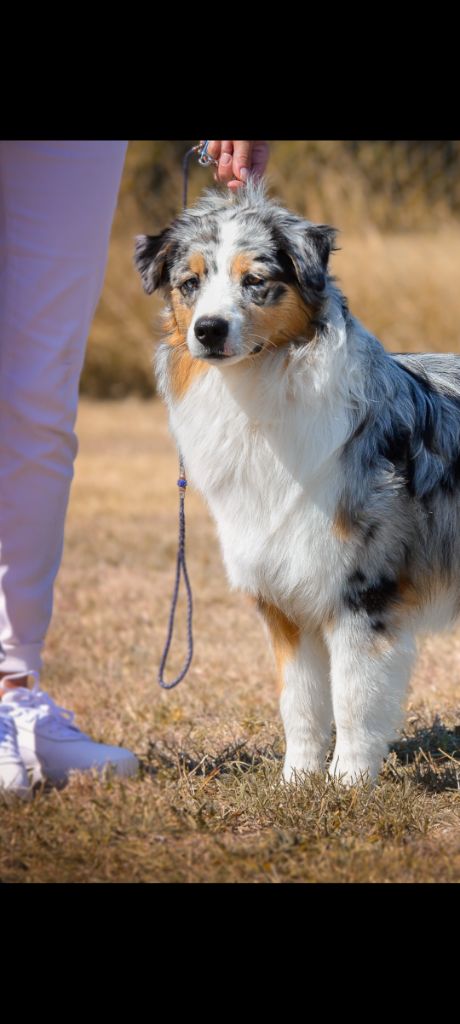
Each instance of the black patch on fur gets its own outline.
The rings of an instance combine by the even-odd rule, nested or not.
[[[446,469],[438,484],[445,495],[452,497],[456,491],[460,483],[460,452]]]
[[[374,523],[365,526],[364,530],[363,539],[365,546],[369,545],[375,537],[378,531],[378,524]]]
[[[374,583],[369,585],[362,573],[359,570],[349,577],[343,599],[346,606],[352,611],[366,613],[369,618],[382,615],[391,603],[397,599],[398,585],[396,580],[383,575]]]
[[[288,256],[287,252],[280,248],[276,251],[276,262],[278,263],[279,269],[272,276],[274,280],[282,282],[286,284],[297,284],[297,279],[292,260]]]
[[[284,284],[276,284],[273,288],[269,283],[267,287],[263,288],[261,286],[248,289],[249,295],[249,300],[252,304],[260,306],[266,305],[268,306],[275,305],[281,300],[287,289]]]
[[[269,298],[268,300],[269,304],[276,304],[282,297],[286,292],[286,287],[282,284],[278,284],[269,294]]]
[[[414,482],[413,440],[409,428],[397,420],[391,423],[391,428],[384,433],[383,437],[379,439],[378,448],[378,454],[392,464],[397,472],[404,480],[408,492],[411,497],[415,495]]]
[[[308,240],[315,250],[319,258],[323,271],[327,269],[328,262],[331,251],[333,251],[335,238],[337,233],[335,229],[327,225],[310,225],[306,232]]]
[[[321,316],[317,316],[310,319],[310,325],[319,333],[324,332],[327,327],[327,320]]]
[[[277,259],[285,273],[292,278],[292,274],[302,296],[308,304],[319,306],[322,300],[327,278],[327,266],[335,235],[335,229],[325,225],[306,225],[302,235],[299,234],[297,218],[292,222],[296,229],[291,235],[289,217],[287,217],[285,229],[268,221],[266,225],[271,232],[277,249]]]
[[[254,287],[247,290],[248,292],[247,301],[252,304],[262,306],[266,304],[269,293],[269,288],[265,288],[263,289]]]
[[[266,263],[270,264],[273,263],[273,259],[271,255],[264,254],[262,253],[263,254],[258,254],[254,256],[254,261],[257,262]]]
[[[369,415],[365,415],[363,419],[358,425],[349,439],[348,444],[352,442],[358,438],[371,423],[371,419]]]
[[[396,421],[392,422],[390,430],[386,432],[380,442],[380,453],[386,459],[396,466],[405,466],[410,457],[411,449],[411,433],[408,427]]]

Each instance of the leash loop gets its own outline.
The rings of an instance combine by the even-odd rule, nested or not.
[[[170,689],[177,685],[185,676],[190,666],[193,656],[193,640],[192,619],[193,609],[192,592],[186,565],[185,546],[185,498],[187,482],[182,456],[179,454],[179,478],[177,482],[179,490],[179,528],[178,549],[176,565],[176,574],[169,618],[167,638],[159,670],[158,681],[163,688]],[[165,669],[173,634],[181,577],[182,573],[187,595],[187,629],[188,651],[183,667],[179,674],[171,683],[167,683],[164,678]]]

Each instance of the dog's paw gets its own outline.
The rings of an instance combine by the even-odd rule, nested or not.
[[[282,775],[283,781],[288,785],[298,785],[305,781],[305,774],[310,773],[324,773],[324,763],[316,760],[298,765],[294,765],[289,762],[285,762]]]
[[[374,765],[370,764],[365,761],[361,763],[355,760],[342,757],[334,756],[332,761],[327,770],[328,777],[346,786],[352,786],[358,784],[367,784],[375,782],[379,769]]]

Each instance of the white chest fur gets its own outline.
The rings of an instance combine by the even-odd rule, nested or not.
[[[340,483],[337,454],[347,428],[343,415],[334,415],[321,399],[309,396],[306,404],[287,387],[286,381],[269,374],[263,379],[237,366],[224,369],[211,367],[197,379],[180,401],[173,401],[163,385],[170,411],[171,426],[184,459],[189,479],[204,494],[216,521],[224,559],[231,584],[274,604],[300,623],[306,617],[320,622],[331,609],[345,568],[343,547],[333,535],[332,524]],[[158,361],[159,376],[168,352],[161,352]]]

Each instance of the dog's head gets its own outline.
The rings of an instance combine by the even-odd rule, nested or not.
[[[192,357],[214,363],[232,363],[252,357],[296,339],[311,339],[324,298],[329,255],[333,247],[335,230],[327,225],[315,225],[294,215],[267,199],[263,185],[250,181],[247,186],[231,194],[227,191],[210,191],[192,208],[186,210],[159,236],[140,236],[136,243],[135,261],[148,294],[163,287],[170,307],[170,334],[175,343],[186,342]]]

